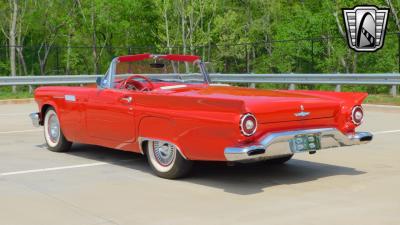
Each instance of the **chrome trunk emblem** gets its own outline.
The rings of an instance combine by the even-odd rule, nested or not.
[[[304,110],[304,106],[302,105],[300,105],[300,108],[301,112],[295,113],[293,114],[297,117],[305,117],[309,115],[311,113],[309,112],[305,112]]]

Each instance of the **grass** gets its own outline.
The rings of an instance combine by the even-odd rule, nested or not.
[[[29,93],[29,86],[17,86],[17,91],[16,93],[12,93],[12,87],[10,86],[0,86],[0,100],[13,99],[20,99],[33,98],[33,93]]]
[[[8,92],[0,91],[0,100],[11,99],[20,99],[29,98],[33,98],[33,92],[32,94],[27,91],[20,91],[16,93]]]
[[[365,101],[364,102],[364,103],[373,104],[393,105],[397,105],[400,106],[400,96],[394,97],[387,95],[369,95]]]

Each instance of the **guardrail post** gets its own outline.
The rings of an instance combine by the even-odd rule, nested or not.
[[[396,97],[397,95],[397,85],[392,85],[391,90],[390,92],[393,97]]]
[[[335,90],[335,92],[341,92],[341,85],[336,85]]]
[[[249,86],[251,88],[255,88],[256,86],[256,84],[254,83],[250,83]],[[250,75],[254,75],[253,71]],[[247,46],[246,47],[247,49]]]
[[[289,90],[295,90],[296,88],[295,84],[289,84]]]

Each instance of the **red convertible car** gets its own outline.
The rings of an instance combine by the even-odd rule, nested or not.
[[[73,142],[98,145],[121,150],[145,154],[152,169],[159,176],[165,178],[176,178],[186,175],[190,169],[193,161],[202,160],[212,161],[249,162],[264,160],[276,163],[283,163],[290,159],[294,153],[305,152],[313,153],[321,149],[364,144],[372,140],[372,134],[368,132],[356,132],[355,128],[362,123],[364,114],[361,105],[367,94],[363,93],[345,93],[313,91],[264,90],[217,84],[213,84],[204,64],[198,56],[186,55],[168,55],[141,54],[117,57],[113,60],[105,76],[97,79],[97,84],[84,87],[58,86],[41,87],[36,89],[34,96],[40,110],[30,115],[35,126],[44,126],[44,136],[50,151],[63,152],[69,150]]]

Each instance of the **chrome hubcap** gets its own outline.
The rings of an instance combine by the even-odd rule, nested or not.
[[[170,144],[166,142],[154,141],[153,143],[153,147],[154,155],[158,163],[163,166],[167,166],[171,164],[173,161],[175,156],[176,148],[175,146]]]
[[[51,115],[48,121],[48,133],[50,137],[50,138],[53,142],[57,142],[58,139],[60,134],[59,123],[58,119],[55,115]]]

